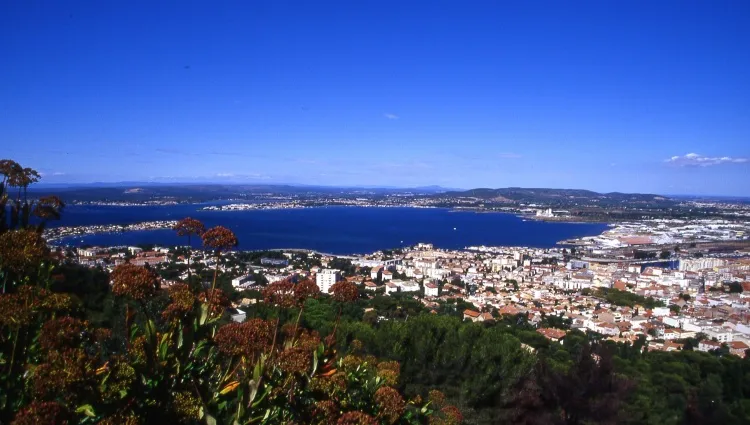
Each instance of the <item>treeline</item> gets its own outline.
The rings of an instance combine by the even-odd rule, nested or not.
[[[581,292],[585,295],[592,295],[600,298],[611,304],[622,306],[632,307],[639,305],[647,309],[652,309],[656,307],[663,307],[664,303],[651,297],[646,297],[635,294],[631,292],[619,290],[615,288],[598,288],[594,290],[585,289]]]
[[[342,310],[337,335],[337,344],[342,351],[361,342],[366,354],[398,361],[401,365],[401,378],[398,388],[408,396],[421,393],[427,388],[437,388],[462,410],[467,424],[516,423],[539,424],[594,424],[598,423],[653,424],[699,424],[708,423],[741,424],[750,422],[750,357],[742,359],[724,352],[706,353],[688,350],[677,352],[648,351],[644,337],[630,345],[603,340],[601,335],[573,330],[559,343],[545,339],[522,315],[502,317],[493,322],[477,323],[462,320],[458,315],[430,314],[407,299],[377,297],[373,299],[362,299]],[[307,301],[302,317],[306,326],[324,333],[334,329],[338,312],[330,298]],[[257,305],[253,313],[263,316],[276,314],[265,306]]]
[[[492,323],[472,323],[461,319],[462,303],[447,303],[438,308],[439,314],[431,314],[417,301],[409,297],[379,296],[367,299],[363,292],[357,302],[341,306],[329,297],[306,300],[301,318],[302,325],[323,335],[331,334],[335,328],[337,349],[346,352],[361,342],[362,354],[401,363],[401,376],[397,387],[407,398],[422,394],[430,387],[442,391],[450,402],[460,408],[468,424],[515,423],[561,423],[572,424],[595,423],[657,424],[710,423],[741,424],[750,422],[750,358],[741,359],[723,352],[705,353],[689,350],[669,353],[647,350],[644,338],[633,344],[617,344],[602,340],[600,335],[572,331],[559,343],[546,340],[522,315],[502,317]],[[110,287],[102,285],[102,271],[67,265],[64,289],[70,292],[78,281],[86,291],[78,290],[91,320],[123,310],[122,300],[107,294]],[[262,295],[260,303],[248,308],[248,316],[293,323],[300,309],[279,310],[262,302]],[[649,306],[649,300],[623,291],[611,290],[603,295],[609,302]],[[156,311],[169,300],[153,299]],[[601,405],[611,414],[603,416]]]

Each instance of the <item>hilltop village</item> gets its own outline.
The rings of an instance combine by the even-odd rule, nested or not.
[[[742,357],[750,346],[750,259],[746,251],[715,254],[700,248],[669,251],[662,248],[659,257],[642,256],[640,261],[586,259],[592,248],[581,254],[575,248],[469,247],[463,250],[442,250],[424,242],[413,247],[358,256],[333,256],[302,250],[225,253],[218,266],[224,286],[234,293],[232,320],[244,321],[244,308],[263,301],[260,292],[265,285],[282,280],[299,281],[306,278],[313,279],[324,294],[338,280],[356,282],[363,300],[385,297],[416,300],[432,314],[454,314],[474,322],[490,322],[511,316],[535,326],[540,334],[553,341],[561,341],[569,329],[578,329],[601,338],[621,342],[645,341],[649,350],[671,351],[689,349],[704,351],[721,350]],[[188,250],[184,248],[142,247],[89,248],[67,249],[68,259],[90,267],[112,268],[127,261],[137,265],[150,265],[161,273],[163,287],[187,279]],[[190,261],[192,272],[198,274],[215,266],[215,256],[193,249]],[[371,307],[364,310],[377,320],[390,320]],[[631,252],[642,252],[630,246]]]

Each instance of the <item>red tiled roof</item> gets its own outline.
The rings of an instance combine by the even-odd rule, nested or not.
[[[566,335],[566,332],[562,330],[553,328],[539,328],[541,329],[537,329],[537,332],[549,339],[553,339],[558,340],[562,338]]]

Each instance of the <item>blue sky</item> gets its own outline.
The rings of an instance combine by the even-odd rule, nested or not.
[[[376,1],[124,2],[26,1],[0,4],[0,155],[43,171],[45,183],[140,180],[353,185],[479,187],[557,187],[678,194],[750,195],[750,1],[733,1]]]

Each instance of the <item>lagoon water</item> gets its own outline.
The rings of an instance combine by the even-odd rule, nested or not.
[[[552,247],[560,240],[600,234],[608,225],[600,223],[556,223],[525,220],[513,214],[495,213],[456,212],[446,209],[426,208],[327,207],[280,210],[216,211],[200,211],[204,205],[190,205],[117,207],[113,206],[70,206],[64,211],[62,220],[57,225],[73,226],[103,224],[126,224],[157,220],[177,220],[188,216],[202,220],[207,226],[222,225],[231,229],[237,234],[242,250],[284,248],[302,248],[337,254],[365,253],[411,245],[421,242],[433,243],[438,248],[460,249],[470,245]],[[94,235],[63,239],[61,243],[75,245],[132,245],[142,243],[150,243],[168,246],[186,244],[186,238],[178,238],[172,230],[156,230]]]

